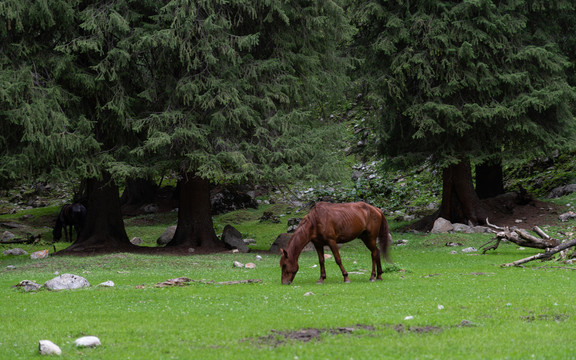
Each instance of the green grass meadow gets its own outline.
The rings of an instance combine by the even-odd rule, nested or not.
[[[285,219],[279,224],[257,221],[262,210],[226,214],[215,219],[216,230],[220,232],[226,223],[233,223],[246,236],[257,239],[252,253],[244,254],[224,253],[211,255],[165,256],[115,254],[87,257],[53,257],[34,261],[27,256],[0,256],[0,359],[39,359],[38,340],[48,339],[61,347],[63,359],[530,359],[576,359],[572,344],[576,336],[576,302],[573,282],[576,273],[565,264],[533,262],[522,268],[501,268],[502,264],[535,254],[536,250],[520,250],[514,244],[503,244],[494,252],[484,255],[461,253],[461,249],[470,246],[478,247],[490,239],[488,234],[462,234],[424,235],[393,233],[394,240],[407,239],[407,245],[392,247],[393,264],[387,265],[383,282],[368,282],[371,266],[369,252],[360,241],[345,244],[340,251],[352,282],[344,285],[339,269],[332,259],[327,260],[327,279],[324,285],[316,285],[319,274],[315,252],[303,253],[300,259],[300,270],[293,284],[287,287],[280,284],[279,256],[264,251],[286,227]],[[25,279],[43,283],[64,272],[84,276],[93,286],[82,290],[25,292],[12,286]],[[140,236],[149,247],[166,226],[175,222],[173,215],[157,218],[147,216],[126,220],[128,237]],[[100,337],[103,346],[95,348],[75,348],[74,339],[86,335]],[[195,280],[187,286],[160,288],[155,283],[182,276]],[[216,283],[259,278],[260,283],[224,285]],[[256,263],[256,269],[233,268],[233,261]],[[18,246],[30,252],[51,247],[51,244]],[[110,288],[96,286],[109,279],[117,286]],[[463,243],[461,247],[445,247],[446,242]],[[17,246],[1,244],[0,251]],[[59,242],[58,249],[68,246]]]

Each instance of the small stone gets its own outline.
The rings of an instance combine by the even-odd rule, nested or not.
[[[439,304],[438,307],[437,305],[438,310],[443,310],[444,308],[444,306]]]
[[[244,267],[248,269],[255,269],[256,267],[257,266],[253,263],[246,263]]]
[[[37,291],[41,286],[41,285],[29,280],[23,280],[18,284],[13,287],[19,287],[23,288],[26,292],[33,291]]]
[[[11,240],[15,238],[15,235],[9,231],[4,231],[0,237],[0,242],[6,242]]]
[[[10,265],[6,266],[7,271],[8,270],[12,270],[16,268],[17,267],[13,265]]]
[[[324,258],[327,259],[333,258],[332,257],[332,255],[328,254],[324,254]]]
[[[55,344],[52,342],[48,340],[40,340],[39,343],[39,353],[42,355],[61,355],[62,353],[61,349]]]
[[[32,259],[43,259],[48,257],[49,255],[49,251],[46,249],[47,250],[43,250],[37,251],[31,254],[30,257]]]
[[[130,240],[130,242],[134,245],[140,245],[144,242],[143,241],[142,239],[138,237],[135,237]]]
[[[195,248],[188,248],[188,253],[194,253],[195,252]]]
[[[463,249],[460,251],[466,253],[471,252],[476,252],[477,250],[477,249],[473,247],[469,247],[464,249]]]
[[[94,347],[102,345],[98,337],[94,336],[85,336],[75,340],[75,346],[80,347]]]
[[[410,320],[414,319],[414,317],[410,315],[411,316],[407,316],[403,319],[406,320]]]
[[[241,268],[245,267],[243,266],[245,265],[237,261],[234,261],[233,263],[233,267],[236,268],[236,267]]]
[[[303,295],[306,296],[311,296],[316,295],[312,292],[307,292]]]
[[[116,284],[112,281],[106,281],[104,282],[99,284],[96,286],[107,287],[114,287],[115,285]]]
[[[258,255],[257,254],[256,259],[257,261],[261,261],[263,259],[262,256]]]

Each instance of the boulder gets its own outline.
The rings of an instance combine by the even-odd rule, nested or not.
[[[254,192],[244,192],[233,187],[229,187],[224,189],[220,189],[211,195],[211,210],[213,215],[220,214],[240,209],[253,208],[257,208],[258,204],[254,198],[253,199]]]
[[[287,246],[292,236],[292,234],[287,233],[283,233],[279,235],[271,246],[269,250],[272,253],[281,254],[280,249],[284,249],[288,247]],[[314,245],[310,242],[304,247],[303,251],[310,251],[314,250]]]
[[[226,225],[224,228],[221,239],[229,249],[236,249],[240,252],[245,253],[251,252],[249,248],[243,240],[242,235],[237,229],[230,225]]]
[[[454,228],[451,222],[441,217],[439,217],[434,223],[433,230],[432,228],[431,233],[436,234],[443,233],[447,233],[454,230]]]
[[[165,245],[169,243],[172,239],[173,238],[176,231],[177,226],[175,225],[167,228],[164,232],[157,240],[157,244],[160,245]]]
[[[42,355],[61,355],[62,353],[61,349],[55,344],[52,342],[48,340],[40,340],[39,343],[39,353]]]
[[[28,255],[28,252],[20,248],[12,248],[14,249],[9,249],[4,251],[3,254],[6,255],[11,255],[15,256],[24,255]]]
[[[51,290],[68,290],[81,288],[86,287],[90,287],[89,282],[84,278],[80,276],[71,274],[63,274],[46,282],[43,286]]]
[[[563,222],[568,221],[568,220],[576,218],[576,213],[571,211],[564,213],[559,216],[559,220],[560,220]]]
[[[459,223],[453,223],[452,226],[453,226],[453,230],[451,230],[455,232],[466,233],[472,233],[472,227],[468,225]]]

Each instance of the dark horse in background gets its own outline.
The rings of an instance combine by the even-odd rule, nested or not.
[[[380,254],[389,262],[388,252],[391,240],[388,224],[381,210],[373,206],[363,202],[336,204],[321,202],[316,204],[304,218],[290,240],[286,249],[282,249],[280,264],[282,272],[282,284],[291,284],[299,268],[298,263],[299,256],[305,246],[311,241],[317,251],[320,264],[320,277],[317,283],[322,283],[326,277],[324,251],[324,245],[329,246],[342,273],[345,282],[350,282],[348,275],[342,264],[338,247],[338,243],[345,243],[358,238],[362,240],[371,252],[372,262],[372,270],[370,281],[382,280],[382,267]],[[377,245],[377,239],[380,244],[380,251]]]
[[[85,224],[87,211],[83,204],[77,203],[72,204],[67,204],[63,206],[58,216],[53,232],[53,241],[56,242],[62,238],[62,230],[64,230],[65,242],[72,242],[72,230],[75,229],[76,233],[76,238],[78,238],[81,231]]]

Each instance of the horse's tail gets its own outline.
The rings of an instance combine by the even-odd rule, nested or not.
[[[380,244],[380,251],[383,257],[387,262],[391,262],[389,255],[389,250],[392,240],[388,224],[383,212],[381,214],[382,218],[380,226],[379,234],[378,236]]]

